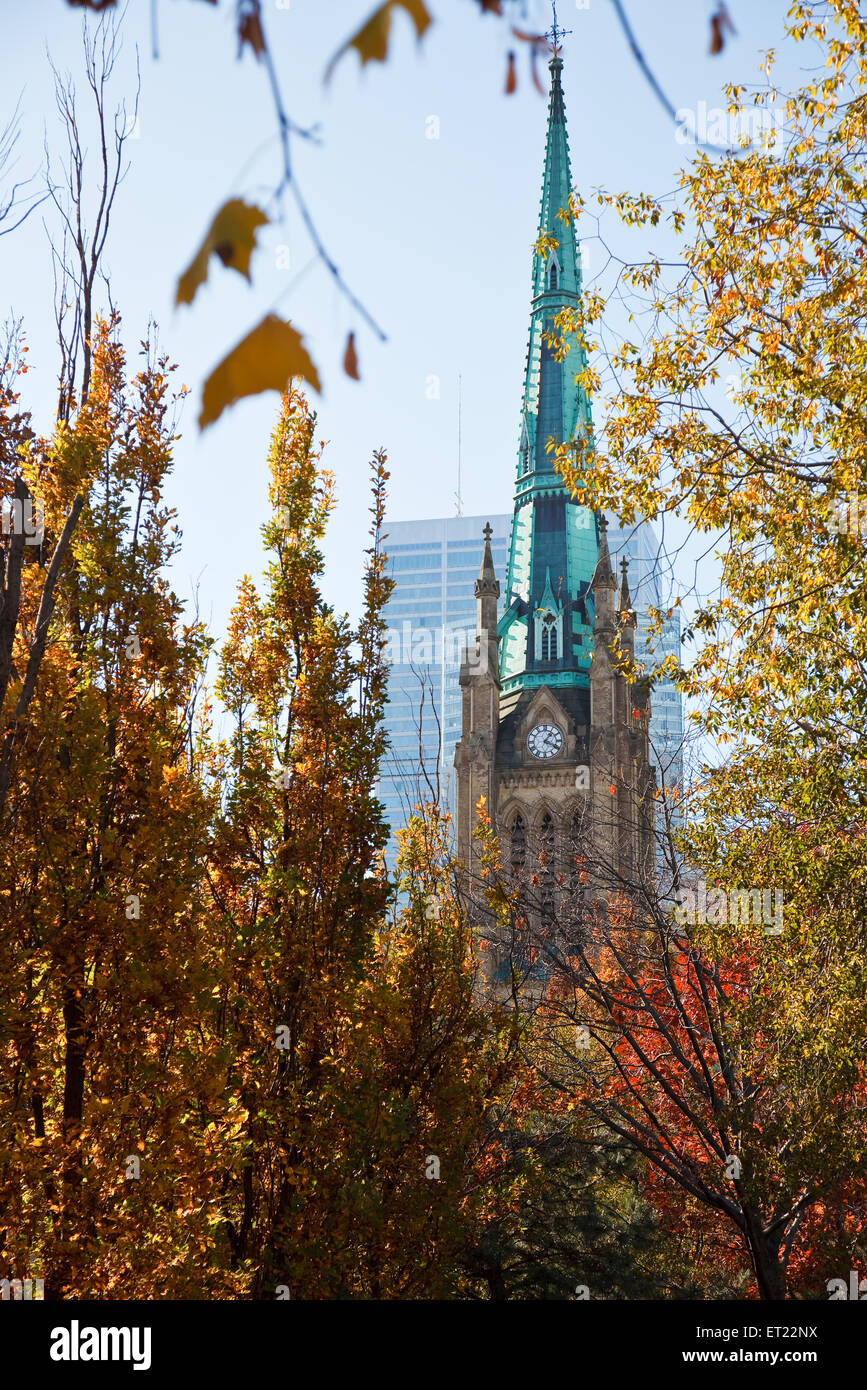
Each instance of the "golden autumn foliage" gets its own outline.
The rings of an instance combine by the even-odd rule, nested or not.
[[[386,687],[382,607],[389,590],[381,533],[387,473],[383,454],[374,457],[372,523],[362,621],[355,629],[325,603],[318,588],[322,539],[333,500],[333,482],[314,443],[315,419],[295,387],[287,394],[271,448],[271,518],[262,531],[271,557],[264,594],[244,579],[222,656],[218,693],[227,712],[228,736],[211,744],[208,766],[223,805],[207,869],[224,944],[219,1035],[232,1054],[233,1160],[225,1185],[226,1231],[233,1267],[249,1274],[251,1295],[319,1298],[436,1296],[447,1290],[465,1221],[473,1154],[483,1140],[482,1121],[509,1053],[476,997],[474,937],[456,901],[443,887],[447,832],[431,807],[405,831],[400,863],[407,898],[395,906],[382,862],[387,832],[374,791],[385,740],[382,724]]]
[[[88,400],[52,440],[32,439],[19,463],[52,535],[74,494],[86,501],[59,579],[56,609],[33,700],[15,730],[2,848],[3,1073],[0,1088],[0,1179],[3,1261],[12,1277],[45,1277],[48,1297],[131,1298],[431,1296],[448,1292],[475,1207],[472,1190],[491,1099],[511,1065],[509,1039],[479,1006],[473,933],[455,896],[438,887],[437,912],[430,912],[430,887],[446,874],[448,833],[432,807],[412,822],[402,852],[407,898],[396,903],[382,864],[386,830],[376,796],[386,684],[382,607],[389,590],[381,532],[387,474],[384,455],[374,457],[372,523],[362,619],[355,628],[325,604],[317,585],[334,486],[313,443],[314,420],[296,388],[286,396],[271,450],[271,517],[262,530],[270,561],[264,594],[244,579],[221,656],[217,689],[227,736],[218,737],[213,706],[195,709],[209,643],[199,622],[188,623],[162,572],[176,545],[173,515],[161,501],[173,444],[168,363],[146,350],[144,367],[131,383],[113,326],[100,325]],[[42,584],[37,555],[25,567],[19,641],[25,644]],[[6,705],[14,708],[21,676],[15,675]]]
[[[32,440],[20,465],[34,496],[43,503],[46,537],[57,531],[73,493],[87,500],[60,578],[54,621],[28,717],[16,731],[0,847],[0,968],[4,984],[0,1017],[0,1173],[3,1261],[18,1277],[43,1276],[50,1296],[195,1296],[204,1286],[201,1267],[209,1242],[209,1154],[193,1124],[198,1099],[211,1086],[213,1051],[203,1044],[197,1020],[207,985],[199,860],[208,835],[208,800],[190,762],[189,723],[206,644],[200,624],[187,623],[161,572],[174,547],[173,516],[160,499],[171,458],[169,363],[145,349],[143,367],[130,383],[121,349],[104,323],[94,344],[92,391],[73,424],[59,426],[53,438]],[[43,572],[35,553],[24,567],[16,671],[2,716],[8,721],[26,661],[23,635],[32,630]],[[185,1213],[186,1245],[177,1240],[179,1209]]]
[[[746,1242],[762,1297],[785,1297],[787,1273],[800,1292],[822,1222],[839,1234],[838,1260],[863,1258],[864,1226],[841,1220],[839,1202],[864,1211],[864,1041],[867,1034],[864,907],[865,757],[865,541],[858,498],[865,484],[867,270],[863,222],[867,93],[867,20],[854,0],[792,4],[788,32],[812,56],[802,88],[780,92],[769,57],[763,87],[729,87],[730,110],[783,111],[777,130],[719,160],[700,155],[684,172],[675,206],[644,195],[607,198],[629,225],[653,226],[668,217],[682,255],[623,269],[623,285],[649,296],[642,332],[619,344],[612,362],[616,378],[599,438],[561,447],[557,461],[577,497],[632,521],[675,519],[713,553],[720,581],[684,597],[693,607],[683,653],[659,665],[690,698],[707,755],[676,838],[683,885],[698,880],[777,893],[784,904],[780,933],[730,922],[664,929],[643,967],[621,961],[626,1005],[608,985],[588,985],[615,1029],[611,1050],[630,1098],[616,1114],[668,1181],[731,1221]],[[590,342],[606,306],[600,295],[586,297],[582,313],[562,315],[560,330]],[[739,1159],[743,1176],[722,1187],[725,1154]],[[601,394],[600,372],[588,368],[583,385]],[[675,944],[687,954],[677,965],[668,957]],[[661,998],[681,1019],[666,1018]]]

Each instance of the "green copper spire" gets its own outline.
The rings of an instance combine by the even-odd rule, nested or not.
[[[592,646],[592,598],[589,591],[597,560],[597,534],[594,513],[575,504],[554,467],[554,453],[547,448],[592,431],[591,406],[576,378],[586,367],[585,351],[572,343],[562,362],[544,342],[545,333],[556,332],[555,317],[565,309],[577,309],[581,301],[581,263],[572,220],[558,215],[570,209],[571,175],[562,82],[563,64],[557,48],[549,64],[551,76],[545,160],[538,237],[554,238],[557,245],[534,257],[530,327],[518,451],[515,505],[505,596],[507,609],[500,623],[502,693],[545,684],[553,686],[587,685]]]
[[[544,332],[554,330],[556,315],[564,309],[578,309],[581,296],[581,266],[573,222],[558,215],[570,207],[571,177],[565,110],[561,79],[563,64],[558,55],[550,61],[551,83],[543,188],[537,236],[556,239],[557,247],[541,255],[534,255],[530,331],[522,413],[521,446],[518,462],[518,479],[532,471],[553,471],[553,457],[546,447],[552,435],[558,442],[572,438],[580,424],[590,425],[589,405],[574,378],[587,364],[583,353],[573,343],[565,360],[559,363],[543,341]]]

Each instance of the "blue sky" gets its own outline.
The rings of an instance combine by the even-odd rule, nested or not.
[[[379,344],[318,264],[290,202],[286,223],[265,228],[253,260],[253,285],[217,265],[191,308],[173,308],[174,288],[217,207],[232,194],[263,201],[279,176],[274,114],[264,71],[248,51],[237,62],[232,5],[159,0],[159,60],[151,53],[149,1],[129,0],[116,98],[133,89],[136,47],[142,72],[138,138],[130,143],[131,170],[120,192],[106,260],[128,347],[134,350],[152,316],[190,394],[184,409],[169,500],[178,509],[184,540],[174,578],[183,597],[198,583],[201,612],[220,634],[242,574],[262,571],[259,528],[265,516],[268,438],[278,409],[273,392],[241,403],[202,435],[196,423],[201,382],[220,357],[270,309],[290,318],[303,333],[323,378],[324,394],[315,403],[340,499],[326,547],[326,593],[339,607],[355,610],[367,520],[367,459],[380,444],[390,453],[392,517],[441,516],[453,511],[457,452],[457,381],[463,382],[463,500],[465,514],[509,511],[528,323],[531,253],[540,196],[546,104],[530,82],[526,57],[500,21],[481,16],[472,0],[428,0],[436,21],[419,46],[404,15],[396,15],[391,61],[361,69],[354,52],[343,58],[327,88],[321,79],[329,57],[374,7],[369,0],[265,0],[265,21],[290,116],[302,126],[320,125],[321,143],[294,142],[295,171],[323,240],[346,279],[389,336]],[[630,55],[609,0],[591,0],[588,9],[560,0],[560,23],[574,31],[566,41],[564,79],[574,181],[586,197],[594,187],[668,193],[688,153]],[[753,81],[765,48],[783,49],[784,0],[728,0],[738,32],[720,57],[708,56],[709,0],[626,0],[626,8],[648,61],[676,107],[720,106],[726,80]],[[43,140],[60,149],[45,50],[81,80],[80,14],[61,0],[33,0],[3,10],[4,120],[21,91],[22,128],[16,178],[39,169]],[[27,392],[38,430],[50,429],[56,365],[46,207],[0,244],[0,310],[22,316],[31,350]],[[348,330],[356,332],[362,381],[352,382],[340,370]],[[633,256],[669,250],[662,230],[629,243]],[[528,0],[522,26],[536,30],[550,23],[550,6]],[[518,91],[503,95],[508,48],[518,48]],[[599,244],[583,242],[591,279],[603,263]],[[611,217],[604,232],[615,248],[628,245]],[[425,138],[430,115],[439,118],[439,139]],[[440,399],[429,399],[429,378],[439,378]],[[790,78],[796,71],[785,50],[780,68]]]

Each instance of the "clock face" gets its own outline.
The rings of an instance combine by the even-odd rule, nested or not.
[[[560,752],[563,746],[563,736],[561,732],[554,724],[544,723],[535,726],[530,732],[527,739],[527,748],[536,758],[545,759],[553,757]]]

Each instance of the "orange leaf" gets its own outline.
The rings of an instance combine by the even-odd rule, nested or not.
[[[725,40],[725,31],[735,34],[736,30],[727,10],[724,0],[720,0],[716,12],[710,17],[711,30],[710,55],[716,55],[723,51]]]
[[[355,344],[354,336],[354,332],[350,331],[347,340],[343,363],[345,373],[351,378],[355,380],[360,380],[358,360]]]
[[[266,52],[266,46],[259,14],[255,9],[242,15],[238,25],[239,57],[245,43],[250,44],[258,60]]]

